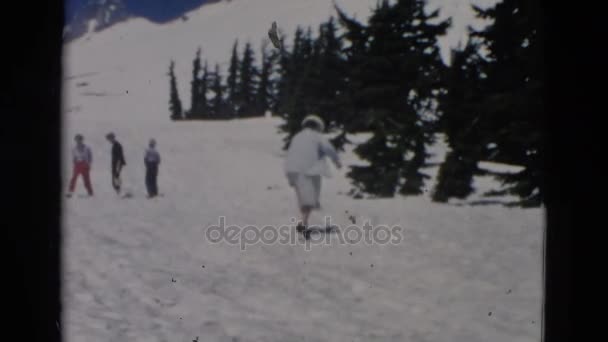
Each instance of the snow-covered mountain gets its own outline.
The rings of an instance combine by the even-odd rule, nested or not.
[[[431,202],[430,196],[358,201],[345,195],[351,187],[345,169],[333,170],[333,178],[322,181],[322,212],[313,214],[312,223],[321,223],[325,213],[344,228],[353,222],[402,227],[402,240],[392,244],[346,244],[312,245],[309,251],[301,244],[254,244],[242,251],[239,245],[212,243],[205,237],[209,227],[225,216],[227,225],[289,225],[297,212],[294,195],[283,174],[282,136],[276,132],[280,121],[274,118],[210,122],[170,122],[168,109],[169,83],[167,73],[170,60],[175,60],[181,100],[188,107],[192,60],[199,45],[209,63],[227,63],[234,39],[249,41],[258,49],[273,20],[290,36],[298,25],[315,27],[333,14],[332,0],[231,0],[209,4],[187,13],[189,19],[160,24],[134,17],[65,44],[64,119],[64,155],[69,156],[73,134],[82,133],[93,152],[92,181],[96,197],[79,198],[84,191],[79,182],[76,196],[64,202],[63,249],[63,333],[67,342],[146,341],[466,341],[537,341],[541,340],[543,210],[484,206],[443,205]],[[110,182],[110,147],[104,135],[112,130],[123,145],[127,164],[123,172],[123,187],[135,196],[130,199],[117,199]],[[430,6],[443,6],[443,16],[454,16],[454,29],[442,42],[445,52],[458,43],[472,17],[466,1],[434,0]],[[165,197],[145,199],[143,155],[148,139],[155,138],[162,157],[158,186]],[[347,12],[364,21],[377,0],[335,0]],[[480,194],[496,184],[491,178],[477,176],[474,185]],[[350,145],[341,156],[345,166],[360,163]],[[440,142],[429,151],[440,161],[447,149]],[[71,160],[65,157],[63,185],[67,186],[71,168]],[[436,167],[425,171],[435,178]]]
[[[99,32],[113,25],[126,20],[130,17],[123,0],[89,0],[75,12],[72,18],[68,18],[67,23],[64,28],[64,41],[70,41],[83,36],[88,33],[95,32]]]
[[[205,4],[220,1],[220,0],[123,0],[65,0],[65,17],[64,38],[66,42],[81,37],[87,33],[90,29],[97,32],[121,22],[125,19],[138,17],[145,18],[157,23],[164,23],[177,18],[187,19],[185,12],[190,11]]]

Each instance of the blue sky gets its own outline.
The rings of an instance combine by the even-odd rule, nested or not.
[[[125,4],[130,13],[138,16],[142,16],[154,21],[162,21],[174,18],[187,11],[197,7],[206,2],[208,0],[124,0]],[[66,19],[70,19],[78,8],[82,7],[89,0],[65,0]]]

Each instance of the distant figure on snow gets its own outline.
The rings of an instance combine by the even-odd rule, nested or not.
[[[328,156],[339,170],[341,167],[341,163],[335,149],[322,134],[325,126],[323,120],[315,115],[308,115],[302,122],[303,129],[293,137],[289,146],[285,162],[285,169],[287,178],[290,186],[294,188],[301,213],[302,219],[297,226],[297,232],[307,232],[308,222],[309,215],[313,209],[320,209],[321,176],[328,177],[330,172],[324,157]]]
[[[93,196],[93,192],[90,180],[90,170],[92,162],[92,153],[90,148],[84,144],[84,137],[80,134],[76,134],[74,139],[76,143],[75,147],[72,150],[73,169],[72,176],[69,186],[69,191],[67,196],[71,197],[75,189],[76,182],[79,175],[81,175],[84,181],[84,184],[89,196]]]
[[[125,160],[122,146],[116,139],[114,133],[108,133],[105,138],[112,144],[111,157],[111,167],[112,185],[117,194],[120,194],[122,182],[120,175],[122,169],[126,164]]]
[[[158,170],[161,160],[160,154],[156,149],[156,142],[153,138],[149,142],[148,149],[145,150],[144,162],[146,170],[145,180],[149,199],[150,198],[156,197],[158,194],[157,178],[158,174]]]

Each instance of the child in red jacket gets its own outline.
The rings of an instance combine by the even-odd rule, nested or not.
[[[83,143],[84,139],[82,135],[78,134],[75,137],[76,146],[72,150],[73,169],[72,176],[69,186],[69,191],[67,196],[71,197],[74,191],[78,176],[83,176],[84,184],[89,196],[93,196],[93,192],[90,180],[90,170],[92,162],[92,153],[89,147]]]

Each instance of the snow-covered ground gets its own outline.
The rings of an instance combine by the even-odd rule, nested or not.
[[[189,14],[189,21],[157,26],[139,19],[127,22],[66,46],[65,118],[64,147],[66,154],[75,132],[83,133],[94,154],[92,180],[96,195],[92,198],[75,197],[64,202],[64,332],[67,341],[184,341],[267,341],[540,341],[541,328],[543,210],[493,206],[457,206],[432,203],[427,196],[376,200],[356,200],[343,195],[351,189],[344,170],[333,170],[333,178],[324,180],[322,203],[325,214],[332,214],[334,222],[345,227],[353,214],[357,222],[401,227],[401,239],[395,244],[339,244],[334,233],[329,244],[267,244],[248,245],[244,250],[238,245],[210,242],[205,233],[224,216],[228,225],[288,225],[296,213],[295,198],[282,172],[282,136],[277,133],[278,119],[264,118],[226,122],[169,122],[167,63],[173,57],[180,63],[182,95],[186,108],[191,58],[198,43],[209,57],[226,61],[233,38],[250,36],[254,44],[264,35],[270,21],[277,20],[289,33],[296,24],[315,25],[331,14],[331,0],[233,0],[203,7]],[[117,199],[110,182],[110,147],[103,135],[113,130],[125,148],[127,163],[123,178],[127,189],[135,195],[130,199]],[[143,153],[149,138],[156,138],[163,160],[158,181],[163,198],[145,199]],[[346,10],[363,18],[375,1],[340,0]],[[480,176],[475,184],[480,194],[494,186],[491,180]],[[342,156],[346,165],[359,162],[350,150]],[[432,149],[439,161],[446,149],[440,142]],[[67,185],[70,169],[66,159],[63,182]]]

